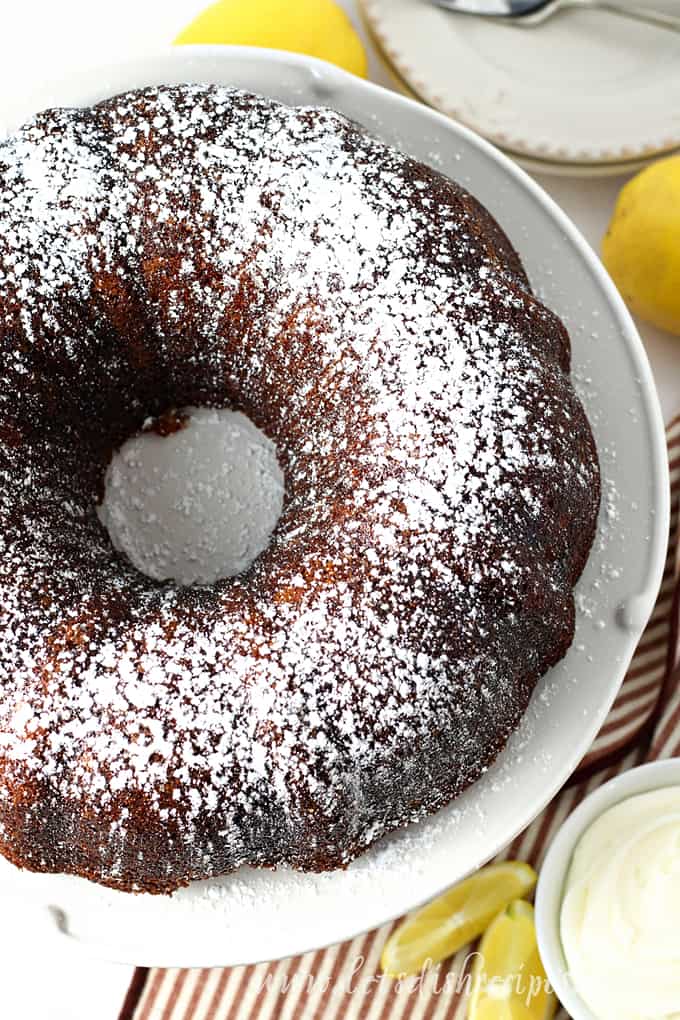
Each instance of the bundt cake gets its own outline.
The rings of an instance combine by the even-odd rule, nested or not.
[[[569,379],[570,343],[564,325],[534,297],[517,253],[490,214],[459,185],[381,142],[331,109],[298,108],[229,88],[186,85],[132,91],[87,109],[52,109],[37,116],[0,144],[0,846],[9,861],[35,871],[74,873],[119,889],[163,892],[246,865],[322,870],[344,866],[385,833],[439,810],[482,774],[518,725],[537,682],[568,650],[574,629],[573,590],[593,542],[599,503],[599,469],[589,424]],[[283,508],[269,545],[244,573],[209,584],[185,586],[144,576],[115,550],[97,512],[110,456],[153,415],[197,405],[241,412],[274,443],[285,481]]]

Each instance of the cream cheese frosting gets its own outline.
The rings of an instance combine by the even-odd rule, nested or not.
[[[561,911],[561,937],[571,981],[592,1012],[602,1020],[678,1020],[680,1012],[680,784],[628,798],[603,813],[587,830],[577,845],[570,869]]]

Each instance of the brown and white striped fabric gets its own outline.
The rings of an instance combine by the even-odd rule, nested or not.
[[[221,969],[137,969],[119,1020],[464,1020],[469,979],[468,959],[473,947],[467,947],[451,960],[417,978],[399,982],[384,978],[378,967],[383,944],[399,922],[394,921],[345,943],[272,963]],[[676,584],[676,557],[680,495],[680,415],[667,428],[671,484],[671,515],[668,556],[658,601],[612,710],[588,754],[566,787],[537,818],[498,858],[521,858],[539,868],[544,852],[562,822],[584,796],[614,775],[646,760],[680,755],[680,669],[677,665],[680,584]]]

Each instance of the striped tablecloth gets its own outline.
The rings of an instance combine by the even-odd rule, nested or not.
[[[378,969],[382,945],[399,922],[394,921],[345,943],[272,963],[221,969],[137,969],[119,1020],[445,1020],[464,1020],[470,947],[418,979],[398,982],[385,978]],[[680,669],[678,665],[678,609],[680,584],[676,585],[676,556],[680,494],[680,415],[666,429],[671,475],[671,514],[668,556],[658,601],[614,705],[595,742],[571,780],[536,820],[497,857],[521,858],[540,868],[543,853],[566,816],[588,792],[618,773],[646,760],[680,756]]]

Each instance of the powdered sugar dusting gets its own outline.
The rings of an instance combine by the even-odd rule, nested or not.
[[[5,818],[18,785],[35,782],[50,793],[24,809],[31,833],[60,826],[68,838],[16,848],[7,822],[0,831],[5,845],[35,867],[80,870],[107,882],[161,889],[248,863],[318,868],[340,864],[393,827],[434,811],[480,774],[515,726],[537,679],[567,649],[573,626],[572,588],[592,538],[599,495],[597,465],[588,425],[568,379],[568,341],[560,323],[531,296],[518,264],[489,218],[456,186],[373,139],[330,110],[291,108],[232,90],[185,85],[131,93],[88,111],[54,111],[41,115],[0,146],[0,287],[3,297],[0,500],[3,700],[0,722]],[[286,478],[285,505],[271,544],[246,574],[196,591],[152,583],[119,560],[96,516],[97,493],[110,450],[152,414],[191,403],[242,409],[275,442]],[[97,817],[98,851],[80,864],[68,843],[88,809]]]

